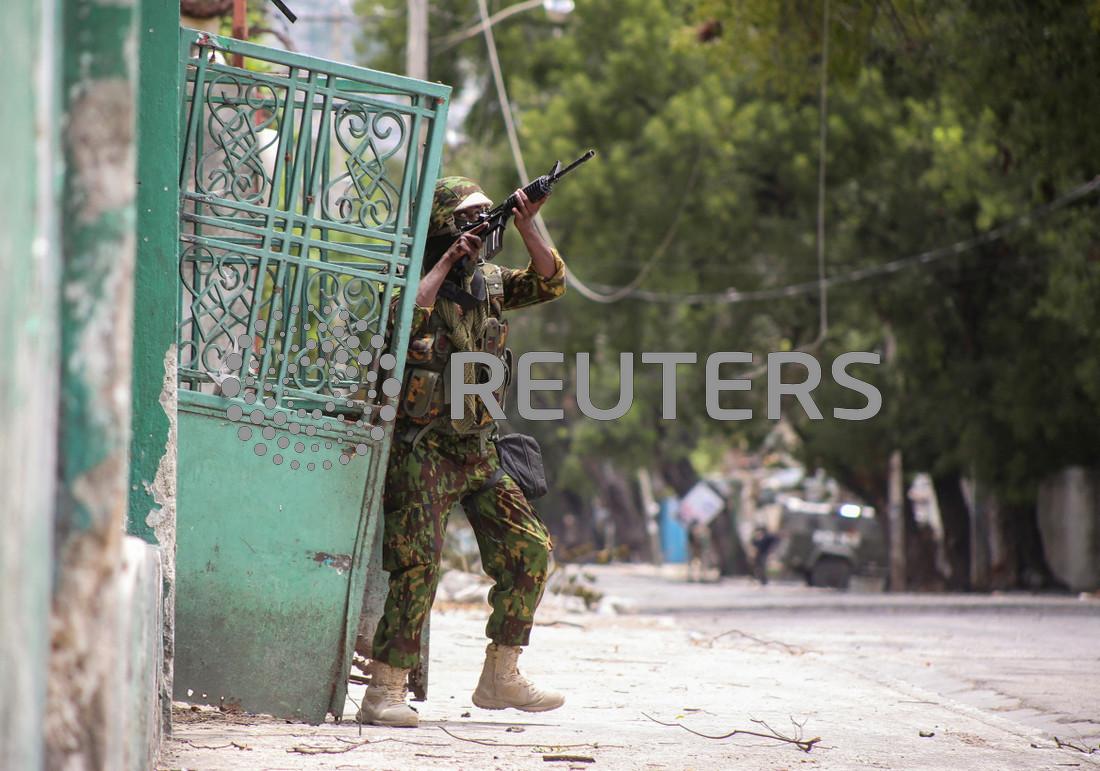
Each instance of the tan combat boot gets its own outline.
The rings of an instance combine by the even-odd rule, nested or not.
[[[483,709],[502,709],[510,707],[529,712],[539,712],[553,710],[563,705],[564,697],[555,691],[540,689],[529,681],[518,670],[517,661],[522,648],[518,646],[506,646],[493,643],[486,648],[486,658],[480,679],[472,698],[475,705]]]
[[[356,717],[357,722],[390,727],[418,727],[418,713],[406,703],[406,684],[409,670],[396,668],[379,661],[370,663],[371,679]]]

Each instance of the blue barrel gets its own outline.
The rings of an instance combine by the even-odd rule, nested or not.
[[[687,530],[677,517],[678,509],[678,499],[670,496],[665,498],[660,502],[659,521],[661,547],[665,563],[686,563],[688,559],[688,541]]]

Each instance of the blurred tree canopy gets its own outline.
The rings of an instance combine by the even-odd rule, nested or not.
[[[613,463],[623,472],[676,465],[703,446],[755,446],[775,424],[766,419],[766,380],[760,376],[749,393],[725,395],[722,405],[753,407],[751,422],[710,420],[704,408],[703,361],[711,351],[754,351],[759,365],[768,351],[806,347],[822,362],[823,384],[814,394],[826,420],[812,421],[790,400],[783,412],[801,438],[803,458],[881,506],[889,452],[901,448],[909,470],[927,470],[957,487],[960,477],[976,480],[1014,514],[1012,537],[1021,543],[1002,568],[1008,584],[1046,572],[1032,542],[1038,481],[1069,464],[1095,465],[1100,458],[1100,237],[1096,196],[1032,217],[997,240],[877,277],[830,287],[827,335],[819,340],[819,299],[815,291],[760,302],[676,301],[677,294],[757,290],[815,281],[822,45],[827,38],[826,272],[833,277],[969,239],[1043,208],[1100,173],[1100,2],[831,1],[825,26],[823,0],[579,0],[565,20],[552,20],[540,8],[512,16],[493,27],[522,147],[532,175],[593,146],[601,155],[560,186],[543,214],[566,260],[582,280],[593,285],[628,286],[663,294],[661,302],[632,297],[604,305],[575,292],[534,314],[515,315],[513,340],[528,350],[555,350],[592,352],[594,401],[605,407],[617,399],[620,352],[696,351],[700,365],[680,368],[677,422],[661,420],[659,370],[635,358],[635,406],[627,418],[611,424],[585,420],[568,400],[566,422],[527,425],[544,443],[560,484],[571,495],[588,495],[599,481],[592,462]],[[444,172],[474,175],[498,198],[517,185],[481,34],[456,36],[479,21],[476,0],[436,0],[432,6],[432,78],[457,85],[456,102],[469,107]],[[862,406],[862,399],[831,384],[828,363],[844,350],[883,351],[888,335],[897,345],[891,362],[852,370],[883,390],[884,410],[861,424],[832,419],[833,406]],[[400,13],[366,33],[372,66],[401,70],[406,20]],[[510,253],[523,260],[518,238]]]

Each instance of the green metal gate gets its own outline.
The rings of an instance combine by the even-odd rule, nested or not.
[[[316,722],[343,712],[349,666],[378,527],[382,483],[433,189],[439,165],[450,88],[183,29],[180,171],[181,206],[175,696],[180,699]]]

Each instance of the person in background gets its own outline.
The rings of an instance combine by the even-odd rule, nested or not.
[[[753,565],[755,578],[763,585],[768,584],[767,569],[767,559],[770,552],[774,547],[778,538],[761,525],[756,527],[753,532],[751,543],[754,550],[754,560]]]

